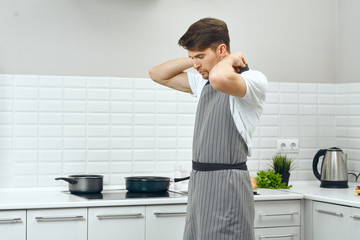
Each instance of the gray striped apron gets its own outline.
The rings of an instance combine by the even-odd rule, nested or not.
[[[230,111],[229,100],[229,95],[215,90],[210,84],[206,84],[203,89],[201,94],[196,116],[193,144],[193,161],[196,165],[219,164],[226,167],[219,170],[206,170],[198,171],[193,169],[190,175],[187,214],[184,235],[184,240],[254,240],[254,204],[253,191],[248,170],[227,169],[226,166],[234,165],[245,164],[248,152],[246,144],[236,127]]]

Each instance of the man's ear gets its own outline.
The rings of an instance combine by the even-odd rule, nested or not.
[[[222,59],[226,57],[228,53],[227,50],[227,48],[225,44],[220,44],[217,49],[217,51],[219,55],[221,58]]]

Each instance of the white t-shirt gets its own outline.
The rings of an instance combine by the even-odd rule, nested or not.
[[[267,79],[264,74],[258,71],[249,70],[242,73],[241,74],[245,81],[246,85],[246,92],[245,96],[241,98],[229,95],[230,110],[234,120],[237,129],[245,141],[248,147],[248,156],[251,156],[252,143],[251,141],[252,135],[259,121],[260,117],[262,113],[265,102],[265,96],[267,91],[268,83]],[[201,95],[201,92],[207,81],[206,79],[203,79],[201,75],[196,73],[188,72],[187,74],[190,87],[193,93],[193,95],[199,99]]]

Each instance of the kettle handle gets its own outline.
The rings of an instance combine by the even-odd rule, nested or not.
[[[325,155],[327,150],[328,149],[320,149],[316,154],[314,157],[313,162],[313,172],[315,176],[318,180],[321,180],[321,176],[319,172],[317,167],[319,160],[320,157]]]

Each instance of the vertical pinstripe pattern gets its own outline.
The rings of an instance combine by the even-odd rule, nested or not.
[[[238,170],[222,170],[208,172],[192,171],[189,185],[188,212],[184,235],[184,240],[254,240],[254,204],[253,193],[250,178],[248,171]],[[198,106],[195,127],[193,145],[193,161],[209,163],[220,163],[233,164],[247,161],[247,146],[237,129],[231,115],[229,103],[229,95],[217,91],[208,83],[203,89]]]

